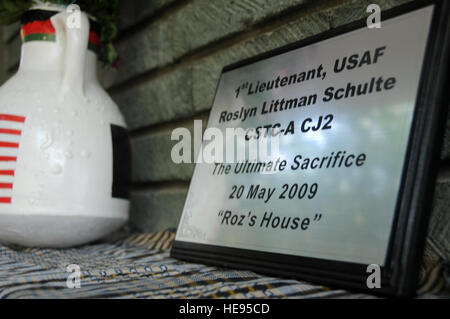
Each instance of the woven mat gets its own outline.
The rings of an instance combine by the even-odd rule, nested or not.
[[[183,262],[169,257],[169,250],[175,236],[174,232],[165,231],[152,234],[134,234],[81,247],[61,250],[51,249],[23,248],[0,245],[0,298],[374,298],[369,295],[334,289],[301,281],[262,276],[253,272],[219,268],[205,265]],[[443,291],[445,283],[443,272],[443,263],[431,249],[427,247],[421,274],[419,296],[430,296]],[[73,264],[78,265],[81,272],[80,288],[68,288],[67,282],[69,277],[67,266]]]

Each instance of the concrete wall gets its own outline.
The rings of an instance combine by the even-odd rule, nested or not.
[[[0,85],[16,72],[19,63],[20,57],[20,48],[21,42],[19,34],[20,23],[15,23],[8,26],[4,26],[0,28],[1,34],[1,42],[0,47],[1,51],[0,57],[1,61],[0,78]]]
[[[143,231],[154,231],[170,227],[175,228],[182,209],[194,165],[174,165],[170,158],[170,149],[174,143],[170,141],[170,132],[177,127],[192,127],[193,119],[207,119],[222,66],[320,33],[367,16],[366,8],[369,3],[376,3],[386,9],[408,2],[407,0],[285,0],[274,1],[256,0],[139,0],[135,1],[121,1],[119,20],[120,33],[116,45],[121,58],[119,72],[105,68],[101,73],[102,81],[115,101],[119,104],[130,128],[132,135],[134,189],[132,195],[131,224]],[[448,128],[441,159],[441,165],[434,203],[430,240],[442,249],[442,253],[450,260],[450,137]],[[8,76],[17,67],[20,44],[16,25],[3,30],[5,63],[2,67]]]
[[[5,79],[6,79],[6,75],[3,69],[3,65],[5,61],[4,53],[5,51],[5,44],[3,40],[3,31],[1,26],[0,28],[0,66],[1,64],[0,71],[0,84],[4,83]]]

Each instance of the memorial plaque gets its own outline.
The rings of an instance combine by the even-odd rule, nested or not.
[[[447,77],[448,32],[447,5],[434,1],[419,5],[408,5],[382,13],[381,28],[369,29],[365,20],[345,26],[322,35],[224,68],[218,85],[207,128],[221,131],[224,141],[222,150],[211,152],[212,134],[205,134],[202,148],[194,172],[172,251],[174,257],[232,267],[251,269],[261,272],[379,293],[405,295],[413,293],[421,255],[435,174],[432,166],[436,164],[445,114],[444,88]],[[381,276],[380,287],[371,287],[367,279],[378,265]],[[223,153],[222,160],[207,161],[204,156],[209,147],[209,154]],[[226,135],[229,128],[242,129],[236,136]],[[267,145],[270,154],[253,153]],[[238,159],[239,147],[246,152]]]

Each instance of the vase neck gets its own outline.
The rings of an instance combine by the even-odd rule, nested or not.
[[[55,42],[37,41],[23,43],[19,68],[19,72],[36,71],[40,71],[48,73],[54,73],[61,74],[64,70],[64,56],[60,49]],[[89,50],[88,50],[86,54],[84,68],[84,77],[86,81],[97,81],[97,57],[95,53]]]
[[[63,61],[67,56],[66,51],[71,47],[71,43],[65,35],[55,29],[56,25],[52,21],[55,15],[59,11],[53,11],[37,9],[33,9],[25,12],[21,18],[21,27],[22,51],[19,71],[25,71],[29,70],[62,73],[71,61]],[[99,45],[99,25],[91,20],[89,24],[86,56],[84,66],[84,74],[87,79],[92,80],[96,80],[96,55]]]
[[[31,42],[23,43],[22,46],[20,63],[19,67],[19,71],[36,71],[57,72],[61,72],[63,69],[63,55],[60,49],[55,42],[37,41],[33,41]]]

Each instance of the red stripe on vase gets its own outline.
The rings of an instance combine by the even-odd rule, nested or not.
[[[23,123],[25,122],[25,118],[24,116],[20,116],[7,114],[0,114],[0,120],[11,121],[15,122],[19,122]]]
[[[22,26],[22,36],[26,36],[30,34],[38,33],[55,34],[56,32],[52,24],[50,19],[47,20],[31,22]]]
[[[19,143],[14,142],[10,142],[0,141],[0,147],[14,148],[18,148],[19,147]]]
[[[0,156],[0,162],[11,161],[17,161],[17,157],[13,156]]]
[[[11,197],[0,197],[0,203],[11,203]]]
[[[0,133],[4,134],[21,135],[21,130],[11,129],[0,128]]]
[[[15,175],[15,171],[13,170],[0,170],[0,175],[13,176]]]
[[[0,189],[12,189],[13,187],[13,183],[0,183]]]

